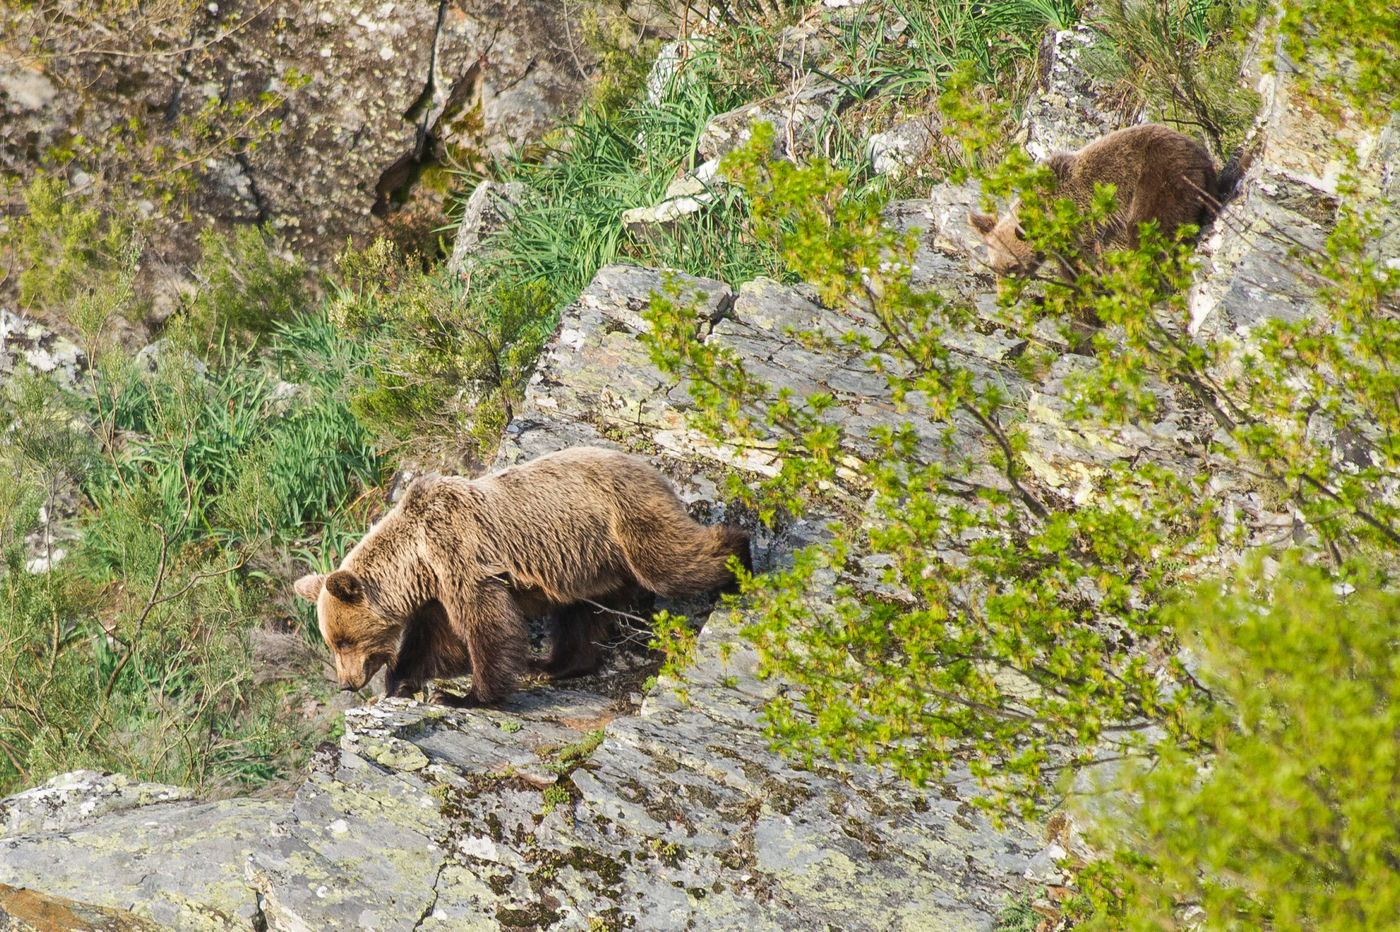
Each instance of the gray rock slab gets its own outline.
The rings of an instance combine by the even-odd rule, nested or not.
[[[1073,151],[1119,127],[1118,118],[1108,102],[1114,99],[1107,84],[1100,81],[1093,68],[1092,51],[1099,37],[1090,25],[1079,25],[1072,29],[1048,32],[1042,46],[1041,59],[1044,64],[1037,91],[1026,104],[1021,129],[1027,151],[1039,162],[1058,151]]]
[[[507,224],[526,194],[524,183],[516,181],[503,183],[487,179],[479,183],[467,200],[454,237],[453,249],[448,261],[448,270],[459,275],[467,272],[488,238]]]
[[[718,159],[747,142],[752,136],[753,126],[766,123],[773,125],[775,155],[803,159],[816,150],[819,132],[852,99],[850,91],[841,85],[820,79],[809,72],[792,91],[763,101],[748,104],[710,119],[697,142],[697,150],[702,161]]]
[[[934,114],[902,120],[886,131],[872,135],[866,140],[865,151],[876,174],[896,173],[926,158],[933,149],[940,129],[939,121]]]
[[[398,772],[349,752],[329,750],[322,752],[308,780],[298,792],[289,812],[283,813],[247,859],[247,882],[257,889],[268,929],[284,931],[357,929],[413,930],[434,898],[433,884],[445,853],[441,842],[448,829],[438,801],[415,775],[416,766]]]
[[[244,798],[207,802],[179,799],[159,801],[171,788],[127,783],[120,807],[102,810],[104,793],[86,816],[18,823],[27,830],[0,836],[0,882],[100,906],[132,910],[145,919],[179,930],[254,929],[258,902],[243,877],[243,860],[286,807],[285,801]],[[82,811],[86,806],[78,801],[73,808]]]
[[[675,380],[658,372],[638,336],[647,328],[643,315],[655,294],[692,305],[697,335],[706,332],[729,312],[735,298],[725,283],[662,270],[616,265],[603,268],[576,302],[563,312],[558,330],[542,352],[515,421],[508,427],[496,464],[500,467],[570,445],[599,444],[646,454],[670,449],[681,463],[694,456],[697,442],[685,423],[686,395],[674,392]]]

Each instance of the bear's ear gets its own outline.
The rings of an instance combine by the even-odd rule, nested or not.
[[[309,574],[297,580],[294,584],[294,588],[298,596],[309,601],[315,602],[318,598],[325,580],[325,576],[321,574]]]
[[[988,235],[995,227],[997,223],[997,218],[991,215],[974,212],[969,212],[969,221],[975,230],[979,233],[984,236]]]
[[[332,596],[341,601],[351,604],[356,604],[362,601],[364,597],[364,589],[362,581],[352,572],[344,570],[337,570],[325,578],[325,586]]]

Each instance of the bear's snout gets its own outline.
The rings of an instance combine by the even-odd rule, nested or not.
[[[360,669],[347,671],[343,670],[338,671],[338,681],[341,691],[354,691],[364,687],[370,678],[370,671],[361,665]]]

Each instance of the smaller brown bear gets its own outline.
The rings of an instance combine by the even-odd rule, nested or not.
[[[1117,210],[1097,236],[1098,245],[1135,247],[1138,243],[1138,225],[1156,220],[1162,234],[1169,236],[1182,224],[1203,222],[1214,208],[1218,191],[1216,169],[1208,152],[1192,138],[1157,123],[1121,129],[1091,143],[1075,153],[1054,153],[1046,163],[1056,177],[1056,196],[1068,198],[1083,209],[1092,201],[1095,184],[1115,184]],[[972,212],[970,221],[989,247],[989,265],[998,276],[1029,275],[1044,261],[1024,238],[1014,211],[1003,218]]]
[[[305,575],[294,584],[298,595],[316,602],[320,632],[332,650],[342,689],[360,689],[381,666],[389,666],[388,695],[413,695],[428,678],[473,672],[466,705],[498,703],[511,693],[528,656],[528,618],[551,618],[551,654],[534,668],[556,678],[592,670],[605,615],[588,602],[609,602],[638,587],[665,596],[689,595],[734,584],[728,558],[751,570],[748,534],[731,527],[708,528],[693,521],[667,480],[643,460],[601,448],[581,447],[562,451],[476,479],[430,476],[415,481],[398,504],[354,547],[334,573]]]

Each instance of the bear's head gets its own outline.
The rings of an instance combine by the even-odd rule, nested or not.
[[[969,214],[969,220],[974,229],[981,235],[988,248],[988,264],[997,275],[1003,277],[1028,275],[1038,268],[1042,260],[1021,235],[1018,222],[1014,212],[1000,219],[995,216],[973,212]]]
[[[355,690],[363,687],[382,665],[395,663],[403,626],[385,618],[375,611],[365,581],[350,570],[338,570],[327,575],[310,574],[297,580],[294,587],[299,596],[316,603],[320,634],[333,652],[340,687],[344,690]]]

